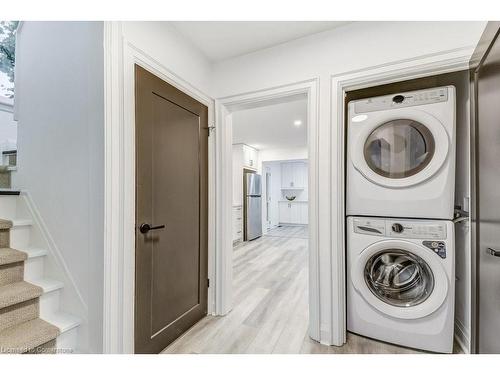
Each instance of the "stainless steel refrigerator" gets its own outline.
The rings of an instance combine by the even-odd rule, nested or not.
[[[244,240],[249,241],[262,236],[262,200],[261,191],[262,193],[261,175],[254,173],[244,173]]]

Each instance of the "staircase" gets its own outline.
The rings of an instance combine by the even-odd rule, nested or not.
[[[42,242],[31,218],[17,217],[21,214],[28,216],[27,210],[21,208],[19,192],[10,190],[6,192],[0,191],[0,216],[4,216],[0,221],[0,353],[69,353],[74,352],[77,346],[77,337],[80,320],[72,315],[60,311],[60,295],[64,286],[62,282],[45,277],[44,263],[48,254],[48,250],[36,246]]]

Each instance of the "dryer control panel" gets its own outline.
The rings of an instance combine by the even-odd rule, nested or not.
[[[354,109],[355,113],[360,113],[408,107],[448,101],[448,87],[441,87],[439,88],[401,93],[354,101]]]
[[[432,240],[445,240],[447,237],[447,229],[445,222],[421,220],[419,221],[375,218],[356,218],[353,220],[354,232],[360,234],[373,235],[397,238],[421,239]]]

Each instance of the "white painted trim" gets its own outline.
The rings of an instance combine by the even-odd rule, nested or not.
[[[168,69],[159,62],[130,42],[123,38],[120,22],[105,22],[105,109],[106,113],[105,146],[105,256],[104,266],[105,278],[104,303],[104,353],[134,353],[134,347],[135,216],[135,94],[134,65],[139,65],[202,103],[208,107],[208,122],[213,125],[214,111],[214,102],[210,97]],[[209,136],[209,250],[209,278],[214,279],[214,266],[210,260],[215,256],[215,162],[214,157],[215,137]],[[214,311],[214,289],[211,285],[209,289],[208,308],[210,314]]]
[[[457,319],[455,319],[455,334],[454,336],[457,342],[462,350],[465,354],[470,354],[470,342],[469,337],[470,339],[470,334],[469,332],[461,321]]]
[[[217,178],[217,220],[216,279],[216,313],[222,315],[228,313],[232,307],[232,259],[233,255],[232,230],[232,121],[231,112],[243,108],[248,108],[265,101],[273,101],[292,96],[303,94],[307,96],[308,104],[309,204],[309,308],[310,336],[320,342],[320,312],[319,249],[318,244],[319,228],[318,199],[319,177],[318,172],[319,96],[319,79],[312,79],[307,81],[296,82],[290,84],[222,98],[216,100],[217,126],[217,144],[216,148],[218,169]]]
[[[123,353],[123,347],[123,271],[123,240],[124,227],[122,182],[124,182],[123,171],[123,127],[123,81],[122,62],[123,58],[122,45],[122,24],[118,22],[104,22],[104,89],[105,111],[105,129],[104,133],[105,155],[104,238],[104,279],[103,302],[103,353]]]
[[[332,327],[335,327],[331,340],[332,345],[342,345],[346,339],[346,327],[345,266],[345,155],[344,112],[344,100],[346,91],[376,86],[389,83],[468,69],[469,59],[474,49],[473,45],[462,48],[426,55],[410,59],[402,60],[360,70],[346,72],[331,76],[331,127],[337,130],[331,132],[331,145],[337,145],[337,152],[331,152],[331,169],[332,186],[336,186],[337,199],[332,201],[331,213],[335,214],[336,221],[331,224],[337,231],[333,233],[332,240],[333,255],[331,272],[332,278]]]

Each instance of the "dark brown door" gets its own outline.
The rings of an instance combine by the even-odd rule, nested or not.
[[[477,283],[473,297],[473,304],[476,308],[473,315],[475,323],[474,349],[479,353],[500,353],[500,200],[500,42],[500,24],[496,22],[488,25],[478,49],[486,51],[479,57],[480,61],[473,71],[474,85],[474,107],[475,117],[473,122],[475,127],[473,149],[475,157],[473,186],[474,208],[472,212],[473,226],[473,231],[476,255],[475,279]]]
[[[137,65],[135,69],[136,89],[136,265],[135,283],[135,353],[158,353],[207,314],[207,212],[208,126],[207,107]]]

